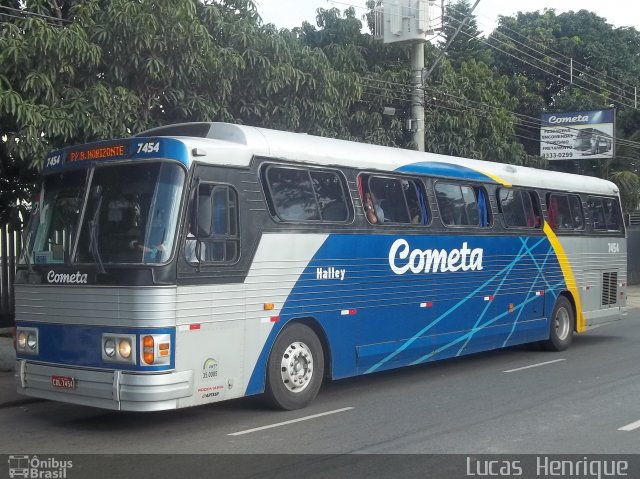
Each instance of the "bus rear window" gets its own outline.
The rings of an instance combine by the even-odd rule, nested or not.
[[[612,198],[588,197],[587,202],[587,206],[591,219],[594,230],[599,231],[620,231],[622,223],[618,201]]]

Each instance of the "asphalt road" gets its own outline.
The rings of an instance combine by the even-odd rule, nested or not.
[[[520,453],[555,454],[640,453],[640,309],[634,309],[626,320],[607,325],[575,337],[571,349],[561,353],[546,352],[529,347],[519,347],[353,379],[326,383],[314,403],[303,411],[281,412],[265,409],[259,400],[250,398],[183,410],[154,413],[120,413],[52,402],[39,402],[0,410],[0,454],[141,453],[308,453],[321,454],[362,453],[454,453],[471,454]]]

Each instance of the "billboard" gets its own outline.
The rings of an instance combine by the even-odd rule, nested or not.
[[[613,158],[614,152],[614,133],[615,113],[614,109],[588,111],[545,113],[541,115],[540,155],[550,161],[559,160],[604,159]]]

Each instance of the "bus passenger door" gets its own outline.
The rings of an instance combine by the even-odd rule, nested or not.
[[[202,165],[196,167],[193,175],[182,228],[181,240],[177,256],[178,275],[176,353],[176,368],[193,369],[195,384],[193,402],[195,404],[241,396],[244,392],[248,376],[244,368],[246,303],[245,298],[245,281],[249,268],[249,261],[241,255],[246,235],[245,227],[241,222],[242,191],[236,186],[240,183],[237,170]]]

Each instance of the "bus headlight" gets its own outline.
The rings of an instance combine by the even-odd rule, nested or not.
[[[17,352],[21,353],[32,354],[38,354],[39,351],[38,330],[37,328],[25,327],[16,327],[16,346]]]
[[[125,334],[103,333],[102,338],[102,359],[106,362],[118,363],[135,364],[136,359],[135,350],[135,334]]]
[[[26,348],[27,340],[27,333],[23,331],[20,331],[17,335],[17,348],[21,350],[25,349]]]
[[[115,356],[116,350],[116,344],[114,339],[110,338],[104,341],[104,353],[108,356],[106,357],[112,358]]]
[[[125,359],[129,359],[131,357],[132,349],[132,345],[129,339],[125,338],[121,339],[118,345],[118,351],[121,357]]]

